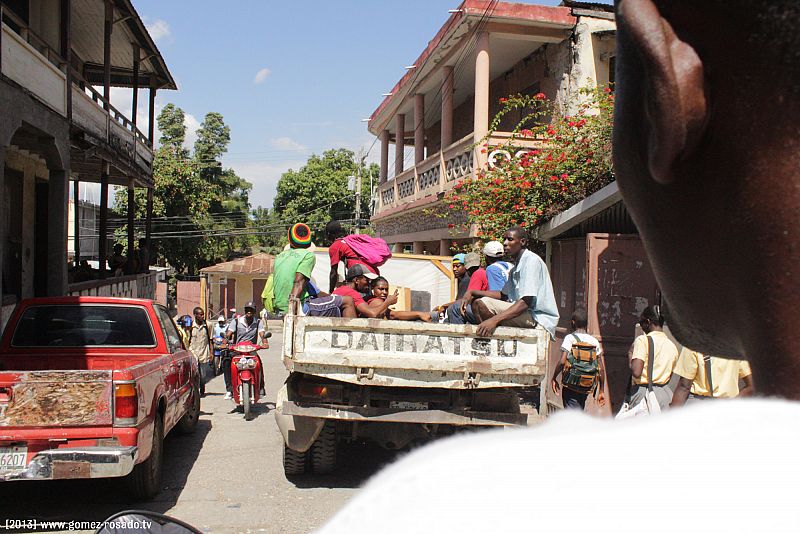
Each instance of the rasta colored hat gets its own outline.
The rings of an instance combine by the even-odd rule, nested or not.
[[[452,259],[452,263],[454,264],[458,263],[463,265],[466,261],[464,253],[458,253],[460,254],[455,254]]]
[[[306,248],[310,246],[312,241],[312,236],[310,228],[305,223],[296,223],[289,229],[288,236],[291,245],[301,248]]]

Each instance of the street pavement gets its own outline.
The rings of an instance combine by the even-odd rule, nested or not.
[[[324,476],[310,475],[290,481],[284,477],[282,465],[282,438],[275,423],[273,413],[276,394],[288,375],[280,359],[281,334],[275,334],[271,340],[271,348],[260,353],[266,369],[267,396],[257,406],[257,418],[246,422],[242,414],[234,411],[232,401],[223,399],[224,385],[222,375],[208,383],[207,395],[201,402],[202,413],[196,432],[188,437],[170,433],[165,441],[163,490],[152,502],[138,503],[129,501],[117,480],[30,482],[0,483],[0,530],[6,519],[35,519],[39,521],[100,521],[119,511],[127,509],[148,509],[179,518],[206,532],[220,533],[237,532],[300,533],[311,532],[335,514],[369,477],[395,458],[395,454],[370,445],[351,445],[343,451],[341,467],[336,474]]]

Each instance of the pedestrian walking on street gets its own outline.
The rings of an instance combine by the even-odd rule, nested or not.
[[[201,397],[205,397],[205,384],[215,376],[213,365],[213,358],[211,350],[211,337],[203,309],[199,307],[195,307],[193,311],[194,319],[191,329],[191,336],[189,348],[192,353],[197,359],[200,372],[200,387]]]
[[[630,352],[630,367],[632,378],[626,402],[629,406],[635,406],[644,399],[648,391],[648,377],[651,378],[653,390],[657,398],[660,407],[663,411],[669,407],[673,393],[669,386],[670,381],[679,354],[677,348],[663,331],[664,320],[659,305],[645,308],[640,318],[639,323],[644,333],[636,338]],[[653,358],[653,376],[649,377],[648,370],[650,358]]]
[[[674,371],[680,378],[670,406],[674,408],[696,401],[711,399],[726,399],[752,396],[754,392],[751,370],[748,361],[708,356],[684,347],[681,352],[676,364]],[[739,385],[740,380],[744,382],[745,387],[740,390]]]
[[[552,390],[556,395],[561,394],[564,409],[578,409],[583,410],[589,394],[593,392],[600,407],[605,405],[604,386],[605,366],[601,344],[595,337],[587,333],[588,320],[586,311],[578,308],[573,314],[571,320],[572,332],[565,337],[561,347],[561,358],[552,375],[551,384]],[[562,374],[561,383],[557,380],[558,374]]]

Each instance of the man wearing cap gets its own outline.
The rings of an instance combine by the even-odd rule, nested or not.
[[[264,321],[260,320],[256,317],[256,308],[254,302],[250,301],[244,306],[245,314],[237,319],[231,322],[226,333],[227,339],[233,344],[248,342],[263,348],[268,348],[268,341],[263,337],[266,331],[266,325]],[[223,370],[227,392],[224,399],[230,399],[232,393],[231,374],[230,365],[232,354],[228,351],[223,362]]]
[[[398,301],[398,293],[388,296],[381,306],[374,307],[370,307],[365,300],[364,296],[369,290],[369,281],[378,277],[362,264],[355,264],[347,270],[344,284],[333,291],[333,296],[347,297],[352,298],[359,317],[374,318],[378,318],[383,317],[388,309]]]
[[[511,266],[508,262],[502,261],[504,254],[503,245],[497,241],[490,241],[482,248],[485,256],[486,268],[478,268],[472,274],[468,290],[485,291],[501,291],[506,282]],[[462,307],[462,301],[457,301],[448,307],[447,314],[447,323],[452,324],[479,324],[472,310],[471,303]],[[479,265],[479,257],[477,253],[471,253],[466,256],[466,265],[468,270],[475,260],[469,257],[473,254],[477,259]]]
[[[275,260],[273,276],[274,290],[274,304],[276,312],[284,313],[288,311],[290,299],[298,299],[301,303],[306,301],[309,297],[307,285],[315,265],[315,256],[310,248],[312,244],[312,236],[310,228],[304,223],[296,223],[288,231],[289,248],[280,253]]]

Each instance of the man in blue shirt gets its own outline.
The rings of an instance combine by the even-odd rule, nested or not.
[[[463,298],[463,307],[471,303],[473,311],[480,322],[477,332],[480,337],[489,337],[498,326],[532,328],[539,324],[546,328],[553,338],[559,316],[548,271],[544,261],[536,254],[527,249],[528,239],[526,231],[517,225],[505,231],[503,244],[506,257],[514,263],[505,285],[501,291],[468,291]]]
[[[503,245],[498,241],[491,241],[486,243],[483,249],[486,264],[485,273],[485,277],[489,291],[501,291],[505,285],[512,266],[509,262],[501,261],[505,254]],[[447,323],[452,324],[478,324],[479,322],[472,310],[472,306],[468,304],[464,304],[459,300],[450,305],[447,310]],[[479,275],[479,269],[473,276],[472,281],[474,282]]]

